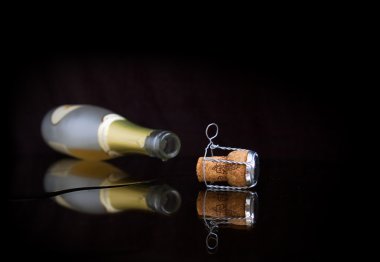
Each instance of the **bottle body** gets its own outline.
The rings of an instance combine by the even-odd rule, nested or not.
[[[43,138],[48,145],[57,151],[79,158],[89,160],[104,160],[120,156],[129,153],[137,153],[157,157],[166,160],[176,156],[180,148],[180,143],[179,139],[173,132],[157,130],[142,127],[135,124],[107,109],[95,106],[87,105],[64,105],[52,110],[46,114],[43,120],[41,129]]]

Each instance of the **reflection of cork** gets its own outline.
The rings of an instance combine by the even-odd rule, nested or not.
[[[229,185],[234,186],[247,186],[246,177],[246,166],[239,164],[221,163],[209,161],[205,161],[205,173],[206,181],[211,182],[228,182]],[[227,157],[220,156],[216,156],[212,157],[213,159],[226,160],[241,162],[246,162],[248,153],[247,149],[240,151],[233,151],[229,153]],[[199,182],[204,181],[203,168],[203,157],[199,157],[196,168],[197,175]]]
[[[199,192],[197,200],[197,207],[198,215],[201,216],[204,214],[209,217],[225,217],[226,215],[227,204],[228,196],[224,193],[226,192],[207,192],[207,202],[203,202],[205,201],[205,192]]]
[[[245,210],[246,198],[250,195],[245,192],[221,191],[202,191],[204,192],[199,192],[197,200],[197,212],[199,217],[205,216],[206,218],[221,219],[229,218],[229,224],[240,226],[247,226],[247,223],[245,219]]]
[[[226,215],[229,217],[245,217],[245,201],[248,194],[243,192],[228,192],[228,198]]]
[[[199,192],[197,200],[197,211],[199,216],[203,216],[204,213],[206,217],[221,218],[230,217],[234,217],[238,218],[245,217],[245,200],[248,195],[244,192],[220,191],[202,191],[204,192]]]

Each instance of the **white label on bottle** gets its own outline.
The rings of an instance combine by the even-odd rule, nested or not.
[[[69,113],[81,107],[81,105],[64,105],[59,107],[58,107],[53,113],[51,117],[51,121],[54,125],[58,123],[60,121]]]
[[[116,152],[112,151],[111,151],[109,146],[107,140],[108,131],[110,126],[114,121],[121,120],[125,120],[125,118],[119,115],[115,114],[109,114],[105,116],[104,116],[102,121],[98,129],[98,140],[99,144],[104,151],[105,152],[111,156],[117,156],[121,155]]]

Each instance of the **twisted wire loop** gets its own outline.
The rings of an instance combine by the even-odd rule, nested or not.
[[[217,232],[219,227],[217,223],[215,221],[207,219],[206,216],[206,210],[205,212],[207,194],[207,190],[206,190],[203,201],[203,217],[204,223],[208,231],[208,233],[206,237],[206,246],[209,253],[213,253],[216,252],[219,243],[218,236]]]
[[[206,128],[205,132],[207,137],[210,143],[206,146],[204,155],[202,168],[203,174],[203,179],[205,184],[207,188],[217,189],[230,190],[242,190],[250,188],[254,186],[254,184],[250,186],[239,187],[235,186],[229,186],[215,185],[207,183],[206,179],[205,164],[206,161],[231,164],[245,165],[247,168],[251,166],[251,164],[247,162],[242,162],[227,160],[216,159],[208,157],[207,157],[209,149],[210,149],[211,157],[213,157],[214,156],[213,151],[214,149],[218,149],[230,151],[247,151],[247,149],[238,148],[221,146],[214,144],[212,140],[218,136],[219,129],[217,124],[215,123],[210,123]],[[214,135],[209,135],[209,129],[214,126],[216,130]]]
[[[214,224],[214,225],[209,227],[208,231],[209,231],[206,237],[206,244],[207,250],[211,253],[217,252],[216,251],[218,247],[219,241],[219,240],[217,232],[219,227],[217,223]],[[214,221],[210,221],[210,226],[212,223]]]

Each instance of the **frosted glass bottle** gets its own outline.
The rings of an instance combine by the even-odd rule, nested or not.
[[[180,141],[177,135],[169,131],[157,130],[147,128],[139,126],[118,115],[107,109],[90,105],[63,105],[48,112],[43,119],[41,129],[44,140],[50,147],[62,153],[79,158],[89,160],[103,160],[112,158],[131,153],[137,153],[159,158],[165,161],[176,156],[180,149]]]
[[[176,212],[181,206],[181,197],[178,191],[171,187],[165,184],[154,184],[133,178],[118,168],[108,163],[99,161],[87,161],[71,159],[63,159],[50,166],[46,172],[44,179],[44,187],[45,191],[50,193],[64,190],[79,189],[87,189],[73,192],[67,192],[55,196],[54,199],[58,204],[65,207],[82,213],[93,214],[100,214],[117,213],[127,211],[139,211],[156,213],[164,215],[170,215]],[[98,189],[90,189],[88,188],[101,187]]]

